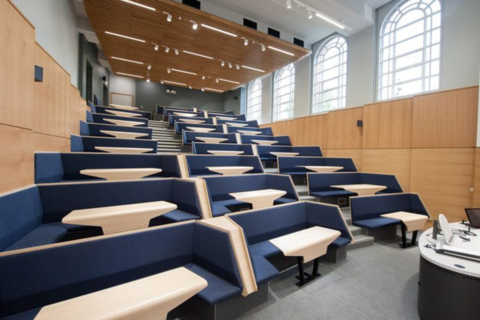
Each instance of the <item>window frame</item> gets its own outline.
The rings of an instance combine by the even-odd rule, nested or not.
[[[247,91],[247,108],[246,112],[247,120],[252,121],[250,120],[255,120],[259,123],[261,122],[262,114],[262,109],[263,91],[262,93],[263,87],[262,79],[258,78],[249,83]],[[254,118],[250,118],[250,116],[252,112],[250,111],[251,107],[251,96],[255,93],[258,91],[259,93],[259,103],[254,105],[255,107],[258,106],[259,110],[252,113],[257,113],[258,111],[259,116]],[[259,88],[254,88],[257,84]]]
[[[296,73],[295,66],[292,62],[279,70],[274,74],[273,81],[273,89],[272,112],[272,122],[275,122],[293,119],[295,115],[295,80]],[[289,84],[285,85],[281,87],[278,87],[281,81],[288,78],[284,77],[281,77],[285,71],[289,70],[290,74],[289,76],[290,80]],[[292,113],[291,117],[279,119],[278,116],[281,113],[287,111]],[[290,97],[288,101],[280,104],[278,103],[281,98],[286,96]],[[281,89],[287,88],[290,87],[290,92],[283,94],[279,94]],[[280,111],[282,105],[286,104],[290,104],[288,110],[284,111]]]

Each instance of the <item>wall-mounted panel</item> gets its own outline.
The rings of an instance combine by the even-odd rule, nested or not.
[[[362,172],[392,174],[396,176],[402,186],[404,191],[409,191],[410,189],[411,152],[411,149],[364,149],[362,153]]]
[[[368,105],[364,107],[363,148],[368,149],[374,149],[411,148],[412,130],[412,106],[413,98],[404,99]]]
[[[354,161],[358,171],[362,171],[363,162],[362,155],[362,150],[360,149],[352,149],[348,150],[344,149],[333,149],[329,150],[323,150],[327,157],[351,158],[354,160]]]
[[[34,29],[15,8],[9,1],[0,1],[0,83],[0,123],[29,129],[33,128],[34,88],[34,65],[35,33]]]
[[[478,99],[478,87],[473,87],[462,89],[442,92],[413,97],[413,117],[412,148],[472,148],[476,146],[477,119]]]
[[[357,120],[363,120],[363,108],[354,108],[340,111],[330,112],[328,116],[327,134],[328,138],[328,149],[361,149],[363,144],[362,139],[362,128],[357,126]]]
[[[450,221],[459,221],[466,218],[464,209],[472,205],[472,196],[470,189],[473,185],[474,156],[475,148],[450,148],[448,149],[412,149],[411,174],[411,183],[410,187],[411,191],[419,193],[433,218],[437,218],[439,213],[444,213]]]

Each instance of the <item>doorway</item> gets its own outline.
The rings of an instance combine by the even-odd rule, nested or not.
[[[86,100],[89,101],[93,102],[93,68],[89,61],[87,60],[86,80]]]

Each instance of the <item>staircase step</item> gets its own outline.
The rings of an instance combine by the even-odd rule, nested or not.
[[[352,234],[352,235],[356,236],[358,235],[362,235],[362,228],[360,227],[355,226],[351,225],[350,224],[349,228]]]
[[[295,185],[295,188],[296,190],[300,197],[301,196],[308,196],[308,186],[306,185]]]
[[[347,250],[355,249],[373,245],[374,243],[374,238],[369,236],[361,235],[355,235],[354,237],[355,241],[354,243],[347,245]]]
[[[309,201],[315,201],[316,197],[312,196],[304,195],[305,196],[299,195],[300,200]]]

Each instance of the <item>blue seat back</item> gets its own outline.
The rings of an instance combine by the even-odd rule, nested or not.
[[[282,175],[270,174],[268,175],[267,176],[267,187],[270,189],[274,189],[283,190],[287,192],[288,193],[282,197],[292,199],[299,201],[295,187],[290,177],[286,175]]]
[[[152,139],[152,129],[143,127],[129,127],[112,125],[91,123],[92,122],[86,122],[80,121],[80,136],[89,136],[110,137],[114,136],[101,132],[106,130],[109,131],[126,132],[143,133],[147,135],[136,139]]]
[[[192,117],[192,119],[196,119],[202,116],[202,115],[200,112],[186,111],[171,110],[167,110],[169,125],[174,125],[174,121],[173,117],[178,116],[174,113],[180,113],[196,115],[196,117]]]
[[[92,113],[88,111],[87,112],[87,118],[86,116],[87,122],[89,122],[98,123],[111,125],[113,124],[105,120],[112,119],[127,121],[138,122],[142,123],[141,125],[137,125],[134,127],[148,127],[148,119],[144,118],[140,118],[122,117],[113,115],[109,115],[96,113]]]
[[[261,135],[268,136],[273,136],[273,133],[271,128],[270,127],[264,128],[258,128],[246,127],[240,128],[242,127],[237,127],[227,126],[227,129],[228,133],[239,133],[239,131],[244,131],[261,132],[260,136]]]
[[[269,136],[259,135],[255,136],[247,135],[241,135],[241,143],[244,144],[256,144],[251,140],[268,140],[270,141],[273,140],[278,142],[274,145],[276,146],[291,146],[291,142],[289,136]]]
[[[104,152],[99,150],[95,149],[95,147],[111,147],[134,148],[146,148],[153,150],[146,153],[157,153],[157,141],[153,140],[120,139],[114,138],[92,137],[71,135],[71,152]]]
[[[308,179],[309,193],[315,192],[328,191],[336,190],[335,191],[343,190],[342,189],[334,188],[330,187],[333,185],[361,184],[362,182],[360,173],[310,173],[307,175]]]
[[[403,194],[380,195],[365,197],[355,197],[350,199],[351,203],[351,214],[352,222],[369,219],[379,218],[382,214],[403,211],[425,215],[429,215],[419,196],[416,194],[403,193]]]
[[[142,116],[138,118],[145,118],[151,120],[152,116],[150,112],[146,112],[138,110],[126,110],[108,107],[102,106],[95,106],[92,110],[93,113],[101,113],[99,114],[116,115],[107,111],[115,111],[127,113],[131,113],[132,114],[134,118],[131,119],[134,119],[139,114]]]
[[[337,172],[357,172],[354,162],[351,158],[334,158],[312,157],[308,157],[296,156],[294,157],[279,157],[278,162],[279,173],[290,174],[303,174],[312,173],[312,171],[300,166],[339,166],[344,168]]]
[[[252,175],[228,176],[204,177],[209,195],[211,201],[219,201],[231,199],[235,199],[228,193],[267,189],[268,188],[267,181],[267,175],[265,174],[263,175]]]
[[[95,95],[94,96],[94,104],[97,105],[101,105],[103,104],[101,99]]]
[[[223,133],[223,127],[222,126],[218,126],[207,124],[195,124],[180,122],[175,122],[175,126],[174,126],[176,135],[177,134],[181,134],[183,130],[191,131],[191,130],[186,128],[204,128],[213,129],[215,130],[211,132]]]
[[[213,166],[249,166],[253,167],[253,170],[247,172],[247,174],[264,173],[263,167],[258,157],[256,156],[225,156],[203,155],[186,155],[187,168],[190,176],[191,177],[203,175],[218,175],[220,174],[211,171],[206,167]]]
[[[200,140],[197,140],[197,137],[204,137],[219,138],[223,138],[228,140],[224,142],[221,143],[237,143],[235,135],[235,134],[212,133],[204,133],[189,131],[183,131],[182,134],[183,143],[186,145],[191,145],[192,142],[204,142]]]
[[[246,128],[247,127],[257,128],[259,126],[257,120],[250,121],[232,120],[227,120],[217,119],[217,124],[221,124],[234,123],[243,124],[247,124]]]
[[[338,206],[334,205],[318,203],[310,202],[306,202],[307,220],[307,227],[319,226],[340,231],[341,233],[341,237],[349,239],[353,239],[348,227],[345,222]]]
[[[192,145],[192,154],[211,154],[207,151],[211,150],[232,151],[241,151],[245,152],[241,155],[253,155],[252,145],[230,144],[224,144],[226,143],[218,144],[211,144],[207,143],[193,142]]]
[[[305,229],[307,225],[306,203],[302,202],[297,202],[299,203],[271,207],[266,209],[244,212],[246,213],[234,214],[228,216],[242,228],[249,245],[251,245],[278,237]]]
[[[0,196],[0,251],[2,251],[37,227],[42,223],[42,218],[43,214],[42,207],[42,203],[37,185],[6,194]],[[0,286],[0,298],[4,293],[4,289]]]
[[[381,193],[399,193],[404,192],[398,181],[394,175],[366,173],[362,173],[362,183],[369,184],[382,185],[387,187],[387,189],[381,191]]]
[[[182,122],[181,119],[188,119],[201,120],[206,122],[202,123],[203,124],[213,124],[213,121],[207,121],[212,119],[208,118],[198,117],[193,118],[189,118],[180,116],[176,116],[172,115],[171,118],[173,123],[179,122],[180,123],[188,123],[186,122]]]

